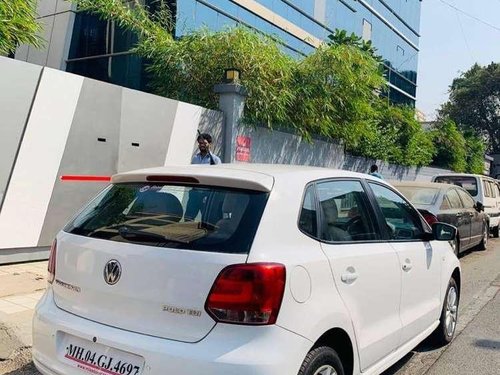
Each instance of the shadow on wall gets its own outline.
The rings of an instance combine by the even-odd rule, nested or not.
[[[311,143],[287,130],[270,130],[263,127],[251,128],[239,127],[238,134],[251,137],[251,162],[256,163],[290,164],[315,166],[347,170],[362,173],[368,173],[372,164],[378,164],[380,173],[388,180],[413,180],[430,181],[433,175],[450,171],[429,167],[411,167],[386,163],[381,161],[346,154],[341,144],[321,139],[313,139]]]
[[[311,143],[296,135],[283,131],[271,130],[263,128],[256,128],[254,129],[244,129],[240,134],[248,136],[252,139],[251,154],[251,159],[253,163],[291,164],[300,165],[307,165],[336,168],[340,168],[343,162],[344,156],[342,146],[334,143],[329,143],[321,141],[315,141]]]
[[[386,175],[391,177],[391,179],[395,179],[400,180],[404,179],[410,175],[414,175],[418,174],[419,168],[397,165],[392,164],[388,164],[378,161],[350,155],[346,155],[344,163],[342,169],[348,170],[361,173],[368,173],[372,164],[377,164],[382,175]]]

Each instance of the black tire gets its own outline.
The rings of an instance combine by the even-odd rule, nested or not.
[[[459,290],[455,280],[451,278],[444,298],[442,310],[440,318],[439,325],[433,333],[432,336],[432,340],[436,345],[440,347],[446,345],[451,342],[455,334],[458,315],[459,299]],[[455,295],[456,301],[456,309],[454,313],[451,313],[450,304],[450,300],[454,298],[450,294],[453,289]],[[453,319],[453,328],[449,327],[450,322],[449,319]]]
[[[489,228],[488,224],[485,224],[484,226],[483,224],[482,239],[478,246],[478,250],[486,250],[489,236]]]
[[[500,230],[499,232],[500,226],[497,226],[495,227],[491,230],[491,233],[494,238],[498,238],[500,235]]]
[[[344,369],[341,361],[336,351],[331,348],[327,346],[321,346],[311,350],[307,355],[303,362],[299,371],[298,375],[321,375],[320,369],[325,366],[325,370],[329,368],[333,368],[337,375],[344,375]]]

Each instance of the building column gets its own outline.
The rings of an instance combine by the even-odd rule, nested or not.
[[[236,137],[241,120],[243,116],[245,101],[247,94],[246,88],[238,83],[227,83],[225,84],[219,84],[214,87],[214,92],[219,95],[219,108],[223,113],[223,157],[222,159],[224,163],[229,163],[235,161]]]

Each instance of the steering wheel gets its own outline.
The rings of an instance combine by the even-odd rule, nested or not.
[[[345,230],[350,234],[353,234],[352,230],[355,225],[362,224],[361,216],[357,215],[359,216],[356,216],[347,221],[344,225]]]

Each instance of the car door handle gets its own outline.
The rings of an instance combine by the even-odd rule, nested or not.
[[[403,270],[405,271],[409,271],[413,268],[412,267],[411,263],[404,263],[402,267]]]
[[[358,279],[358,274],[354,272],[347,272],[343,274],[342,273],[341,278],[342,282],[347,283],[351,283]]]

